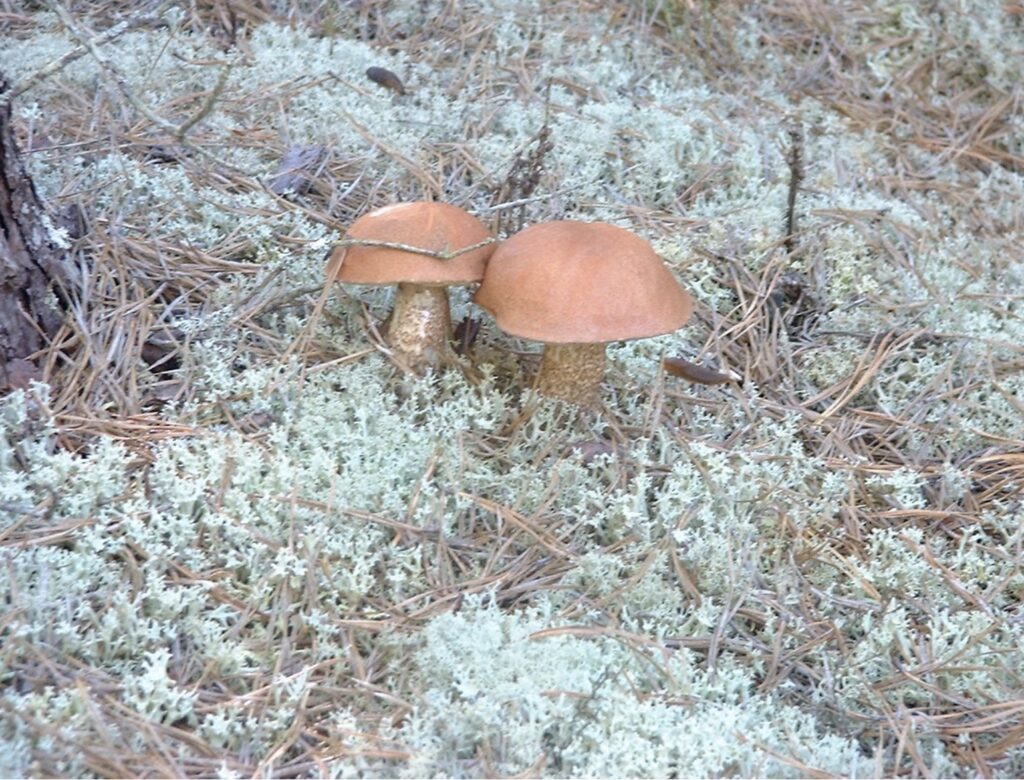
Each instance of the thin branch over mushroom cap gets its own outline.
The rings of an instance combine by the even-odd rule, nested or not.
[[[457,251],[484,241],[492,236],[482,222],[459,207],[439,202],[412,202],[386,206],[356,219],[346,233],[345,239],[381,241],[406,245],[433,252]],[[394,248],[352,245],[335,249],[329,267],[345,252],[344,259],[336,279],[345,283],[364,284],[391,284],[407,282],[428,285],[468,284],[481,280],[488,257],[494,250],[493,244],[445,260]]]
[[[624,229],[602,223],[555,221],[534,225],[509,238],[493,252],[483,282],[473,300],[492,314],[501,330],[516,336],[549,343],[594,343],[648,337],[670,332],[682,326],[692,314],[693,301],[646,241]]]
[[[327,267],[328,279],[357,284],[398,285],[392,312],[382,326],[383,336],[397,362],[414,373],[442,366],[450,355],[451,325],[447,286],[477,282],[482,277],[487,260],[494,249],[493,237],[481,222],[460,208],[448,204],[431,202],[411,202],[384,207],[357,219],[347,231],[345,238],[332,254]]]

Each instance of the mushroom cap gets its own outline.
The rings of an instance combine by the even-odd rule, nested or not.
[[[474,301],[493,315],[502,330],[516,336],[549,343],[591,343],[643,338],[670,332],[682,326],[692,314],[693,301],[646,241],[624,229],[602,223],[554,221],[534,225],[512,236],[494,251]]]
[[[392,242],[432,251],[456,251],[489,238],[491,234],[480,221],[459,207],[440,202],[410,202],[390,205],[364,215],[355,220],[346,233],[346,238]],[[429,285],[465,284],[479,281],[495,245],[488,245],[447,260],[392,248],[353,245],[335,248],[328,263],[328,273],[332,273],[344,254],[344,259],[335,277],[342,282],[361,284],[392,284],[406,282]]]

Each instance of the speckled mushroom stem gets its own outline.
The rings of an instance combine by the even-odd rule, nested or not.
[[[430,368],[439,368],[449,348],[448,340],[452,330],[447,290],[445,286],[424,285],[411,283],[400,283],[398,287],[392,312],[384,327],[384,338],[397,357],[416,373],[421,373]]]
[[[534,386],[543,395],[582,406],[592,405],[598,397],[598,391],[605,372],[605,344],[561,344],[547,343],[545,347],[538,374]]]

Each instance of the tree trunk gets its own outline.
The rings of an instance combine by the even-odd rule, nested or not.
[[[62,285],[66,278],[65,254],[52,237],[52,227],[16,146],[9,103],[0,103],[0,391],[25,386],[29,380],[42,375],[28,358],[44,347],[60,325],[63,315],[59,301],[51,292],[52,287]],[[7,92],[9,85],[0,73],[0,96]]]

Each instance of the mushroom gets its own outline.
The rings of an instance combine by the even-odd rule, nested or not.
[[[624,229],[602,223],[555,221],[535,225],[512,236],[494,251],[474,301],[493,315],[499,327],[509,334],[546,343],[534,386],[543,395],[586,406],[594,401],[605,370],[606,342],[643,338],[670,332],[682,326],[692,314],[693,301],[647,242]]]
[[[328,277],[345,283],[362,284],[398,284],[393,310],[382,327],[384,339],[399,360],[418,374],[428,367],[438,367],[449,352],[448,340],[452,331],[447,287],[478,282],[482,277],[486,263],[494,248],[493,236],[481,222],[462,209],[449,204],[433,202],[410,202],[387,206],[360,217],[349,227],[344,240],[333,250],[328,266]]]

